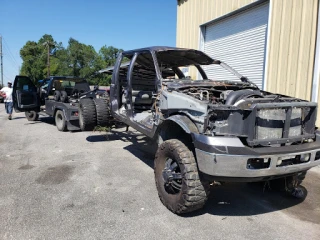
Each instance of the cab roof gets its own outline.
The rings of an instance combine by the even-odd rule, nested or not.
[[[172,67],[177,66],[196,65],[200,65],[219,64],[220,61],[213,59],[209,56],[201,51],[193,49],[181,48],[162,46],[154,46],[126,51],[122,52],[125,56],[130,58],[130,54],[132,56],[136,53],[147,52],[145,51],[155,52],[159,61],[165,62]]]

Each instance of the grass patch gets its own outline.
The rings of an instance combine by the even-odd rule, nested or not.
[[[96,132],[110,132],[111,128],[112,127],[108,127],[96,126],[93,131]]]
[[[111,127],[108,127],[96,126],[93,131],[93,132],[106,133],[104,134],[103,134],[107,141],[108,139],[109,141],[108,134],[109,133],[111,132]]]

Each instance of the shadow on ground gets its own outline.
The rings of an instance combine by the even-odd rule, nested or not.
[[[27,121],[27,118],[26,121],[25,125],[37,124],[42,123],[53,125],[55,125],[55,121],[53,117],[41,117],[36,121]],[[25,118],[23,117],[19,117],[15,119],[21,118]]]
[[[266,213],[290,208],[302,203],[305,200],[291,197],[282,192],[270,189],[266,189],[261,185],[254,185],[246,183],[227,183],[222,186],[212,187],[210,196],[205,208],[197,212],[187,214],[185,217],[192,217],[209,213],[217,216],[221,216],[225,218],[229,216],[247,216],[249,221],[254,220],[248,217]]]
[[[225,220],[230,216],[246,216],[247,221],[255,221],[255,216],[266,213],[282,210],[302,220],[320,224],[320,214],[318,210],[320,190],[313,182],[320,182],[320,176],[312,172],[308,174],[304,183],[312,193],[310,195],[305,187],[304,189],[307,195],[306,200],[294,198],[282,192],[271,189],[266,185],[262,184],[234,183],[226,183],[221,186],[212,187],[208,202],[202,210],[183,215],[183,217],[193,217],[205,214],[209,214],[221,216],[221,220]],[[111,130],[111,132],[103,135],[100,134],[87,137],[87,141],[92,142],[112,141],[119,140],[126,142],[130,142],[131,144],[123,148],[130,152],[151,168],[153,168],[153,160],[157,147],[154,142],[140,133],[131,131],[123,132]]]
[[[15,117],[13,116],[12,120],[16,120],[21,119],[26,117]]]
[[[153,169],[153,161],[155,153],[157,149],[157,146],[154,141],[153,141],[144,135],[140,133],[130,131],[126,132],[126,131],[121,132],[119,131],[111,130],[111,132],[104,134],[100,134],[88,136],[86,140],[90,142],[103,142],[105,141],[109,142],[118,140],[133,143],[123,148],[133,154],[147,165]]]

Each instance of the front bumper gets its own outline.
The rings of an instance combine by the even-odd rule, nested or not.
[[[242,144],[242,143],[237,137],[211,137],[199,134],[192,134],[196,155],[199,170],[203,173],[212,177],[229,179],[227,178],[247,179],[247,181],[251,181],[253,179],[262,180],[266,180],[305,171],[315,166],[320,165],[320,137],[317,133],[317,141],[300,145],[294,145],[278,147],[250,148]],[[310,154],[310,161],[302,163],[284,166],[277,166],[279,159],[290,159],[301,156],[303,154]],[[266,159],[268,162],[267,167],[259,168],[250,168],[248,162],[251,159]]]

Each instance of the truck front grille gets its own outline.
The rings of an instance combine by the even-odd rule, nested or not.
[[[287,113],[290,109],[277,108],[279,109],[262,109],[257,112],[256,131],[256,139],[279,139],[285,136],[285,125]],[[290,122],[288,137],[294,137],[302,135],[302,108],[292,108],[291,117],[289,118]]]
[[[316,107],[316,103],[300,103],[264,104],[257,104],[253,109],[253,113],[254,129],[249,136],[248,141],[249,145],[259,145],[257,144],[265,145],[279,143],[287,143],[297,141],[301,141],[308,138],[314,137],[315,123]]]
[[[279,108],[281,109],[262,109],[257,111],[256,126],[256,136],[255,138],[259,140],[268,139],[279,139],[281,138],[283,133],[284,123],[286,119],[286,111],[287,110]]]

